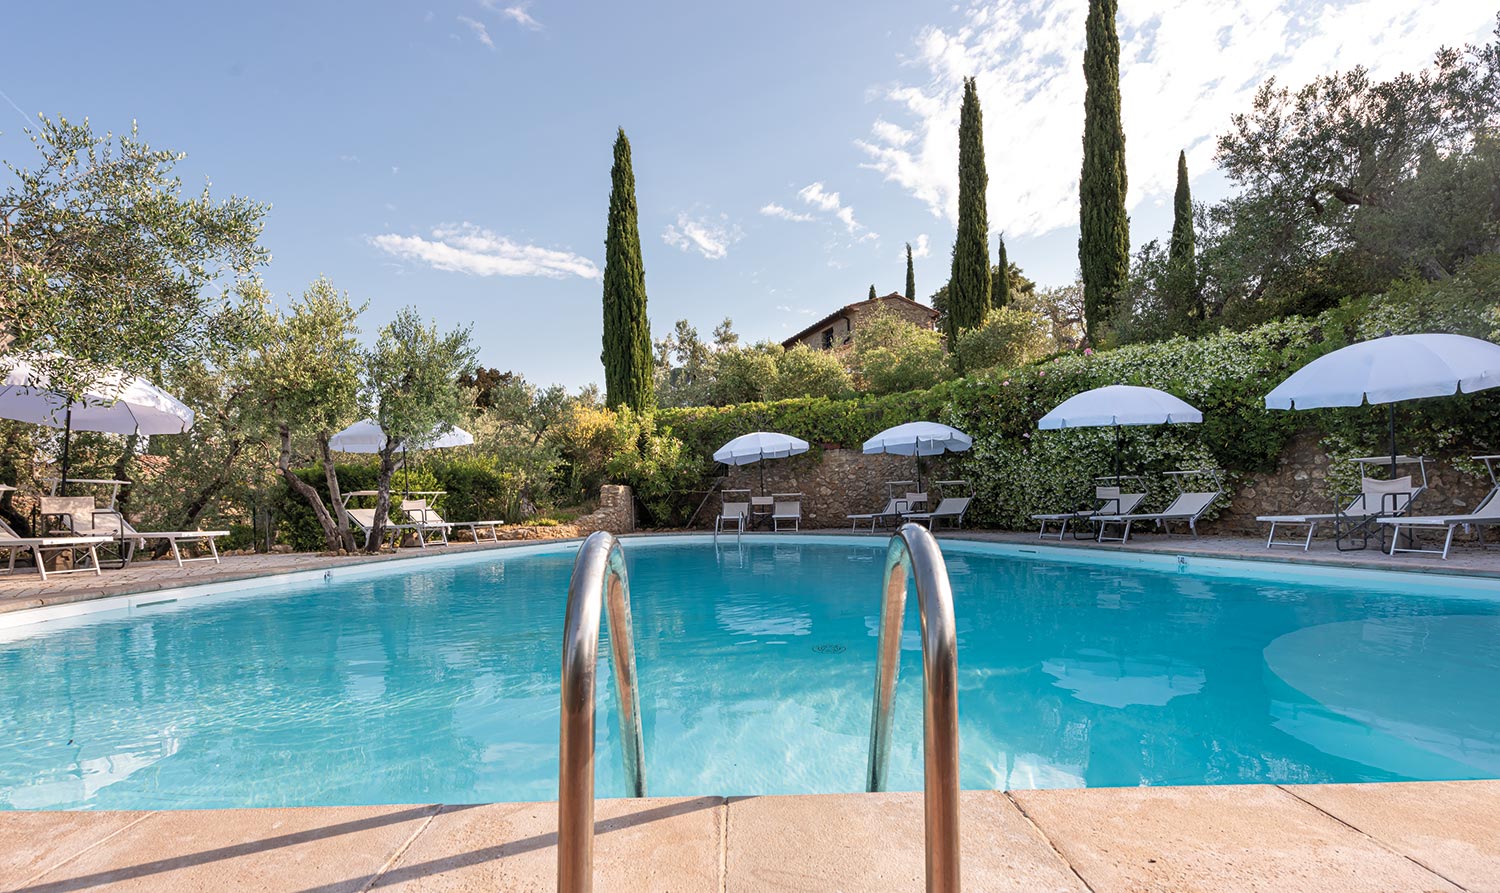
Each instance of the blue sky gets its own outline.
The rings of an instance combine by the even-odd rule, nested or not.
[[[612,140],[623,125],[633,146],[651,318],[658,336],[685,317],[706,333],[726,315],[748,339],[781,339],[843,303],[904,287],[903,243],[918,245],[917,292],[925,297],[945,281],[956,195],[956,122],[961,76],[977,74],[985,113],[992,229],[1006,231],[1010,257],[1044,285],[1070,282],[1076,265],[1076,189],[1081,121],[1083,0],[948,3],[661,2],[643,5],[465,0],[408,3],[6,3],[7,50],[0,58],[0,158],[27,166],[34,156],[21,130],[39,112],[91,119],[97,129],[124,130],[136,119],[150,144],[189,153],[180,170],[186,182],[271,203],[263,242],[275,256],[263,276],[278,296],[299,291],[320,274],[368,303],[367,334],[409,303],[445,326],[473,323],[482,363],[573,387],[600,380],[600,281]],[[1177,149],[1188,149],[1196,198],[1212,199],[1225,188],[1212,167],[1212,140],[1268,74],[1295,86],[1318,74],[1364,62],[1381,74],[1423,66],[1438,46],[1485,38],[1496,11],[1472,0],[1235,3],[1230,0],[1142,0],[1121,11],[1122,71],[1135,243],[1166,232]]]

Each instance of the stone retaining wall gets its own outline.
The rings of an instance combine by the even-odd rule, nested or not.
[[[605,530],[615,534],[633,532],[636,528],[633,495],[630,487],[622,485],[606,485],[601,486],[599,508],[590,514],[577,518],[574,523],[579,535],[584,535],[601,530]]]
[[[911,480],[916,475],[913,458],[882,454],[872,456],[848,449],[824,449],[818,457],[812,453],[731,468],[721,489],[747,489],[756,494],[802,493],[803,528],[832,528],[849,526],[847,515],[877,511],[885,506],[887,500],[886,481]],[[716,495],[710,499],[696,519],[696,527],[712,527],[721,499]],[[944,464],[941,460],[923,459],[923,478],[928,481],[942,479]],[[761,483],[764,470],[764,489]]]
[[[1333,512],[1334,498],[1346,489],[1329,484],[1329,476],[1334,467],[1314,432],[1308,431],[1298,435],[1286,446],[1276,471],[1242,476],[1235,483],[1232,499],[1213,522],[1204,525],[1203,530],[1210,533],[1264,535],[1267,528],[1254,520],[1261,515]],[[1461,514],[1472,510],[1490,489],[1488,478],[1461,471],[1453,467],[1451,459],[1446,458],[1427,462],[1429,488],[1413,504],[1414,512],[1420,514]],[[1419,476],[1416,466],[1402,465],[1398,473]],[[1332,536],[1332,526],[1327,526],[1326,534]]]

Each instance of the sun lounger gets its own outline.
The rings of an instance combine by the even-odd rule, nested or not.
[[[96,575],[101,574],[97,550],[97,546],[111,542],[111,538],[104,536],[76,536],[20,537],[5,522],[0,519],[0,552],[7,553],[7,574],[14,574],[17,555],[31,553],[36,570],[44,582],[49,575],[90,572]],[[50,571],[46,567],[47,556],[64,552],[85,552],[91,560],[86,565]]]
[[[903,520],[919,523],[926,523],[928,528],[932,529],[934,521],[943,520],[948,522],[949,526],[961,527],[963,517],[972,501],[972,497],[946,497],[941,499],[936,509],[929,512],[910,512],[903,515]]]
[[[721,511],[715,520],[715,537],[726,527],[732,525],[738,534],[743,533],[748,521],[751,504],[749,499],[750,491],[746,490],[726,490],[723,494],[723,501],[721,507]]]
[[[887,520],[898,521],[909,513],[924,510],[927,497],[926,493],[908,491],[901,497],[891,494],[885,507],[879,512],[851,514],[846,516],[851,522],[851,529],[856,529],[861,521],[869,521],[872,531]],[[903,485],[913,483],[908,481],[888,482],[888,492],[893,485]]]
[[[354,526],[363,533],[364,543],[368,549],[369,539],[374,530],[375,522],[375,508],[347,508],[346,512]],[[397,543],[402,532],[417,532],[417,526],[409,523],[398,523],[388,521],[383,527],[382,538],[389,534],[393,544]],[[420,547],[426,548],[425,537],[418,534],[416,538]]]
[[[129,564],[137,548],[144,548],[147,541],[160,540],[167,544],[178,566],[197,561],[221,562],[215,540],[229,534],[229,530],[139,531],[115,508],[96,508],[93,497],[41,497],[39,511],[44,518],[57,518],[73,536],[101,536],[116,543],[119,550],[119,562],[122,567]],[[206,545],[209,555],[184,559],[182,546],[191,543]]]
[[[451,522],[444,519],[439,512],[424,499],[407,499],[402,501],[402,509],[408,519],[420,529],[429,529],[442,532],[444,545],[448,544],[447,535],[453,528],[468,528],[475,543],[481,542],[478,530],[486,527],[491,535],[490,542],[498,542],[498,527],[504,526],[504,521],[467,521]]]
[[[802,494],[797,493],[791,494],[772,494],[773,510],[771,516],[774,531],[780,532],[783,524],[790,523],[794,532],[800,530],[801,510],[801,500]]]
[[[1391,555],[1401,552],[1440,555],[1444,561],[1448,557],[1454,535],[1459,527],[1473,527],[1483,544],[1483,529],[1488,526],[1500,526],[1500,479],[1497,479],[1493,463],[1500,455],[1473,457],[1485,462],[1491,477],[1492,489],[1470,513],[1459,515],[1433,516],[1399,516],[1375,518],[1376,523],[1390,528],[1392,534]],[[1417,530],[1442,530],[1446,533],[1441,550],[1417,548],[1411,533]],[[1400,546],[1401,533],[1408,533],[1408,547]]]
[[[1092,519],[1098,526],[1097,542],[1128,542],[1134,525],[1144,522],[1153,522],[1157,528],[1170,535],[1170,522],[1186,522],[1191,536],[1197,537],[1196,523],[1209,509],[1223,492],[1216,471],[1201,469],[1196,470],[1167,472],[1166,474],[1176,478],[1180,488],[1189,477],[1207,477],[1213,480],[1216,489],[1212,491],[1180,491],[1171,504],[1159,512],[1143,512],[1097,515]],[[1122,529],[1119,537],[1107,536],[1110,526],[1118,526]]]
[[[1362,473],[1360,492],[1352,497],[1335,497],[1335,512],[1258,516],[1257,521],[1270,524],[1266,545],[1268,549],[1278,546],[1300,547],[1308,551],[1319,524],[1334,524],[1337,547],[1342,551],[1366,548],[1369,533],[1378,527],[1377,518],[1406,515],[1414,499],[1426,489],[1425,459],[1397,456],[1398,464],[1419,463],[1422,481],[1417,485],[1410,474],[1389,480],[1373,478]],[[1277,526],[1307,526],[1306,536],[1299,540],[1275,540]],[[1363,467],[1390,462],[1389,457],[1371,457],[1353,460]],[[1358,537],[1361,544],[1345,547],[1345,540],[1352,542]]]
[[[1065,538],[1070,524],[1080,525],[1102,515],[1124,515],[1132,513],[1145,497],[1146,493],[1122,493],[1120,486],[1096,486],[1094,497],[1100,501],[1098,507],[1070,512],[1031,515],[1031,519],[1040,522],[1038,538],[1046,538],[1048,524],[1058,524],[1060,528],[1056,535],[1059,542]]]

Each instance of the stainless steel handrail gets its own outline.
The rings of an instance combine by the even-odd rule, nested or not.
[[[915,523],[906,523],[892,536],[886,558],[866,789],[874,793],[885,786],[889,758],[892,706],[898,678],[908,572],[915,576],[920,611],[923,664],[924,746],[924,802],[926,882],[927,893],[957,893],[960,889],[959,827],[959,750],[956,671],[956,636],[951,587],[942,554],[932,533]]]
[[[579,548],[569,588],[563,639],[558,817],[558,890],[562,893],[590,893],[593,881],[595,690],[601,607],[607,608],[627,791],[631,797],[646,797],[646,779],[628,584],[622,549],[614,536],[602,531],[592,534]]]

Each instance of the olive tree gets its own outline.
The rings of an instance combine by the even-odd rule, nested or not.
[[[436,431],[446,430],[464,421],[473,400],[460,380],[473,372],[476,351],[471,342],[471,327],[461,327],[441,336],[435,324],[426,323],[414,308],[404,308],[379,333],[377,343],[364,356],[364,389],[372,414],[387,438],[380,452],[375,523],[366,548],[378,552],[390,508],[390,484],[403,447],[419,447]]]

